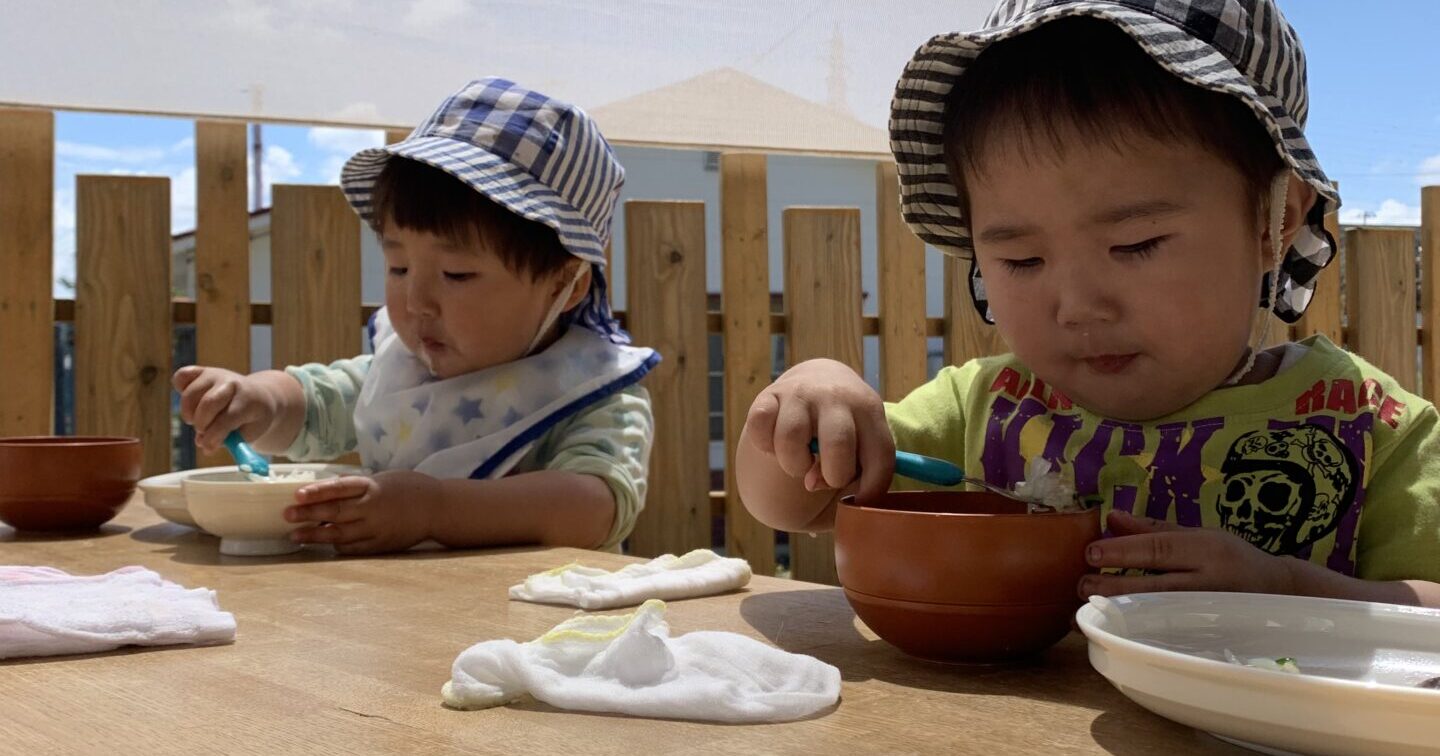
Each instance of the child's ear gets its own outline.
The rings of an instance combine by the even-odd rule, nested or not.
[[[562,312],[567,311],[580,304],[587,294],[590,288],[593,267],[591,263],[577,259],[574,263],[561,269],[555,279],[553,296],[558,297],[564,294],[566,285],[574,278],[576,282],[570,292],[567,300],[561,309]],[[578,279],[575,264],[581,267]]]
[[[1282,226],[1282,255],[1288,250],[1301,229],[1306,225],[1309,213],[1317,198],[1317,192],[1309,183],[1300,178],[1292,171],[1288,173],[1288,185],[1285,214]],[[1268,227],[1264,232],[1262,249],[1269,251],[1270,247],[1269,231]]]

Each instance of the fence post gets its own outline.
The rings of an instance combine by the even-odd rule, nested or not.
[[[1350,228],[1346,234],[1348,303],[1351,349],[1393,377],[1407,390],[1414,390],[1417,379],[1416,353],[1417,349],[1415,263],[1414,233],[1407,229]]]
[[[649,557],[682,552],[711,545],[708,449],[708,352],[704,202],[630,201],[625,203],[627,280],[627,322],[636,342],[657,349],[663,360],[643,382],[651,393],[655,430],[646,506],[630,537],[630,553]]]
[[[0,108],[0,273],[0,350],[5,366],[0,372],[0,436],[50,434],[52,428],[54,381],[54,313],[52,276],[54,157],[54,117],[50,111]]]
[[[771,343],[767,171],[764,154],[722,154],[721,161],[722,286],[724,433],[726,452],[725,491],[725,543],[728,556],[746,559],[756,574],[775,575],[775,531],[758,522],[744,507],[735,484],[735,452],[748,410],[756,395],[770,383],[773,367]]]
[[[78,176],[77,181],[77,292],[75,310],[76,433],[86,435],[120,435],[140,437],[143,447],[143,473],[148,476],[171,471],[171,364],[172,360],[170,186],[168,177]]]
[[[825,357],[843,362],[859,373],[863,373],[860,211],[852,208],[791,208],[784,210],[785,302],[789,331],[787,337],[789,366],[809,359]],[[791,572],[795,579],[832,584],[837,584],[832,534],[812,536],[794,533],[790,538]]]

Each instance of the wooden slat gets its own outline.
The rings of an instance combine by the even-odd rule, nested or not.
[[[50,111],[0,109],[0,361],[0,436],[51,434],[52,429],[54,372],[54,331],[52,315],[52,249],[54,165],[54,117]]]
[[[661,353],[663,360],[643,381],[650,392],[655,424],[646,506],[629,538],[630,553],[650,557],[709,546],[708,391],[708,354],[705,327],[705,223],[703,202],[629,202],[625,206],[627,275],[630,329],[636,343],[650,346]]]
[[[996,327],[985,322],[973,305],[969,287],[970,261],[947,255],[945,259],[944,278],[946,322],[945,352],[947,365],[961,365],[972,359],[1001,354],[1008,351]]]
[[[756,395],[770,382],[773,365],[771,350],[767,170],[764,154],[725,154],[721,156],[722,305],[724,353],[723,404],[726,454],[726,488],[725,515],[727,555],[746,559],[756,574],[775,575],[775,531],[758,522],[744,507],[734,480],[735,452],[748,410]]]
[[[411,130],[407,129],[385,129],[385,140],[386,144],[393,144],[402,141],[409,136]]]
[[[170,383],[172,340],[170,313],[170,183],[167,177],[81,176],[77,177],[77,276],[75,368],[75,426],[77,434],[137,436],[144,447],[144,475],[155,475],[171,470]]]
[[[195,311],[197,364],[224,368],[243,374],[250,372],[250,252],[247,183],[247,136],[245,123],[199,121],[195,127],[197,186],[197,219],[195,235]],[[199,453],[199,466],[233,464],[223,449],[215,454]]]
[[[1416,352],[1417,348],[1414,234],[1411,230],[1352,228],[1346,232],[1348,303],[1351,345],[1353,350],[1396,379],[1402,387],[1413,390],[1417,379]]]
[[[1341,271],[1345,263],[1337,249],[1337,256],[1320,274],[1312,300],[1304,316],[1295,325],[1295,337],[1300,340],[1316,334],[1321,334],[1337,345],[1344,345],[1343,323],[1344,301],[1341,289]],[[1342,242],[1337,210],[1326,215],[1325,226],[1338,245]]]
[[[363,333],[355,318],[361,306],[360,249],[360,224],[337,186],[283,185],[273,186],[272,237],[273,358],[275,367],[313,362],[327,362],[360,354]]]
[[[789,319],[787,364],[792,366],[809,359],[825,357],[845,363],[858,372],[864,371],[860,325],[862,308],[860,214],[857,208],[789,208],[784,211],[785,298]],[[833,537],[827,534],[818,536],[791,535],[791,575],[797,579],[836,585]]]
[[[895,164],[886,160],[877,164],[877,215],[880,336],[880,381],[882,394],[888,401],[897,401],[927,380],[926,261],[924,243],[904,225],[899,206],[899,187]]]
[[[1440,293],[1440,256],[1440,186],[1426,186],[1421,191],[1421,232],[1422,326],[1425,334],[1440,334]],[[1431,340],[1422,346],[1422,365],[1421,382],[1425,397],[1433,402],[1440,396],[1440,345]]]

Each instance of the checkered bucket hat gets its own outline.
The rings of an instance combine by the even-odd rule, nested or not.
[[[494,77],[472,81],[447,99],[402,142],[357,152],[343,167],[340,180],[347,200],[366,223],[374,224],[372,200],[374,184],[391,155],[415,160],[445,171],[494,202],[528,220],[542,223],[555,230],[562,245],[573,255],[592,264],[591,287],[585,299],[573,310],[572,322],[603,334],[616,344],[630,341],[610,311],[603,268],[614,208],[624,180],[624,170],[593,120],[578,107]]]
[[[1296,322],[1308,306],[1319,271],[1334,258],[1336,245],[1322,223],[1326,214],[1340,207],[1339,195],[1322,170],[1303,132],[1308,110],[1305,57],[1297,35],[1271,0],[1001,0],[981,30],[938,35],[920,47],[907,65],[897,85],[888,129],[900,179],[902,216],[918,236],[946,253],[971,259],[971,289],[978,311],[990,321],[983,281],[973,260],[971,233],[943,158],[944,103],[953,88],[962,82],[965,70],[989,45],[1027,32],[1058,19],[1083,16],[1111,22],[1134,39],[1156,62],[1185,82],[1242,100],[1265,127],[1285,162],[1320,195],[1281,264],[1273,310],[1284,322]]]

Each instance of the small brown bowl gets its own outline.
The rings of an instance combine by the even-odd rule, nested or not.
[[[139,439],[126,437],[42,436],[0,438],[0,520],[18,530],[59,532],[93,530],[115,517],[134,491],[142,469],[142,449]]]
[[[909,654],[930,660],[967,663],[1003,662],[1033,655],[1056,643],[1070,631],[1071,618],[1081,602],[1076,592],[1079,581],[1089,570],[1084,554],[1087,545],[1101,536],[1100,508],[1064,513],[1027,513],[1025,504],[988,492],[895,492],[866,507],[847,501],[836,510],[835,551],[839,579],[856,614],[875,634]]]

